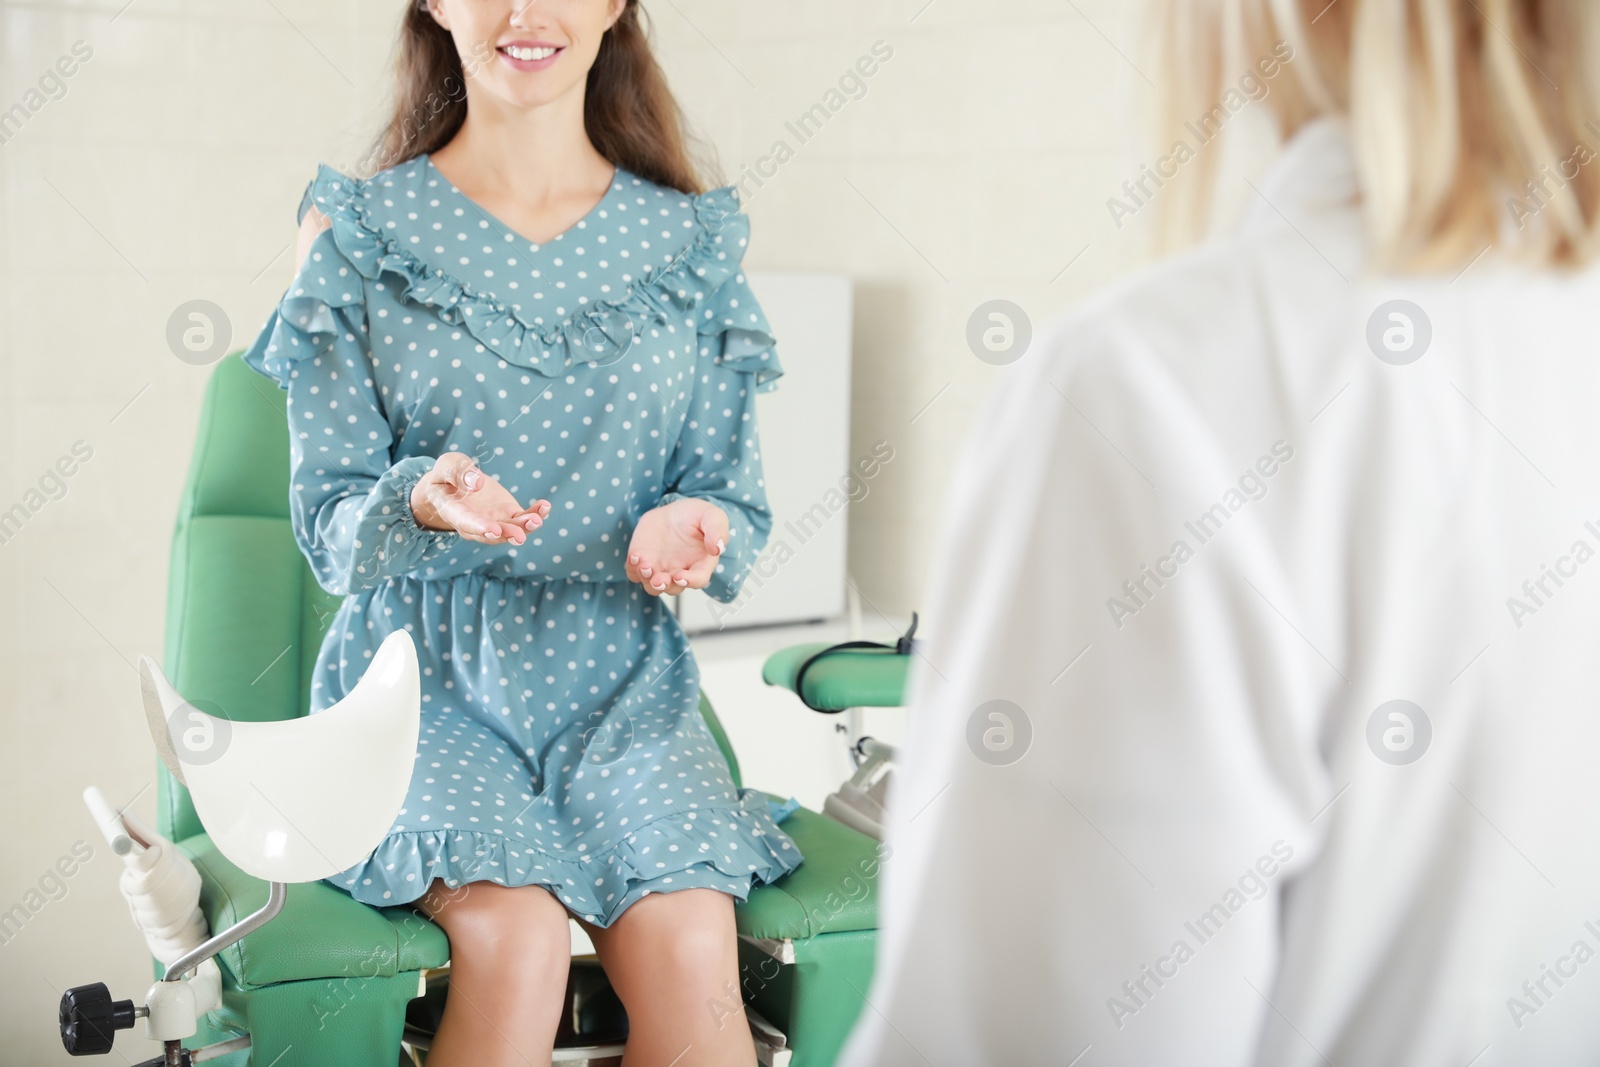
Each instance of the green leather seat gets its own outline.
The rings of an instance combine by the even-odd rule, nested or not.
[[[316,653],[340,600],[318,587],[291,534],[288,506],[288,443],[283,391],[244,364],[236,351],[217,365],[208,384],[171,552],[163,670],[183,696],[200,708],[237,720],[274,720],[305,714]],[[282,915],[218,955],[224,979],[224,1007],[203,1019],[193,1047],[249,1032],[253,1049],[211,1061],[229,1067],[364,1067],[395,1067],[407,1003],[418,996],[424,970],[444,966],[450,951],[444,932],[411,906],[375,910],[320,881],[290,886]],[[777,884],[758,887],[736,908],[745,999],[789,1037],[793,1067],[828,1067],[862,1008],[873,965],[880,843],[818,813],[800,808],[782,823],[806,860]],[[261,907],[267,884],[241,872],[214,848],[185,791],[158,761],[158,828],[194,861],[203,878],[202,909],[215,932]],[[725,755],[735,784],[743,785],[735,755],[705,694],[701,711]]]

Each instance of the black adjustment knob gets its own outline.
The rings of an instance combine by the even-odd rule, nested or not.
[[[75,1056],[107,1054],[112,1050],[115,1031],[133,1028],[137,1014],[131,1000],[113,1001],[105,983],[69,988],[61,997],[59,1012],[60,1033],[66,1052]]]

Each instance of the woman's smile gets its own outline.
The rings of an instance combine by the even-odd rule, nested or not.
[[[512,68],[521,71],[539,71],[551,66],[563,51],[564,47],[545,42],[518,40],[498,47],[497,51]]]

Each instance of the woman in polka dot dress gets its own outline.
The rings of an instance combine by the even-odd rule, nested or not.
[[[636,0],[420,0],[404,17],[396,117],[378,145],[391,164],[362,180],[321,164],[303,199],[299,271],[244,359],[284,387],[291,432],[291,524],[321,586],[345,597],[321,648],[311,692],[313,714],[347,694],[386,635],[401,627],[414,636],[422,670],[422,731],[409,797],[390,834],[369,859],[329,881],[359,900],[379,906],[413,902],[441,923],[452,941],[451,991],[429,1066],[549,1063],[570,954],[569,913],[584,924],[630,1017],[628,1065],[752,1064],[753,1046],[740,1009],[733,901],[795,869],[803,859],[760,792],[737,789],[700,713],[698,665],[664,596],[692,587],[730,603],[770,532],[754,403],[782,374],[767,323],[740,270],[749,227],[732,186],[704,191],[687,159],[675,106],[648,47]]]

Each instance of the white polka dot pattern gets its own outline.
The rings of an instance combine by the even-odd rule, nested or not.
[[[322,645],[312,686],[313,714],[351,689],[383,638],[400,627],[414,634],[423,666],[423,727],[410,794],[392,833],[367,861],[328,881],[378,906],[415,900],[433,879],[550,885],[573,912],[603,926],[644,893],[707,885],[741,898],[802,862],[760,791],[737,788],[699,712],[699,670],[673,614],[625,577],[624,552],[640,515],[682,495],[712,500],[729,516],[730,540],[707,594],[730,603],[771,532],[754,403],[783,374],[768,325],[739,268],[749,231],[732,187],[689,196],[619,170],[607,195],[566,233],[537,245],[506,227],[441,177],[425,155],[359,181],[322,165],[305,194],[332,218],[243,359],[285,389],[290,432],[290,523],[320,585],[345,598]],[[523,545],[482,545],[415,525],[410,490],[444,451],[465,451],[521,501],[551,500],[551,516]]]

